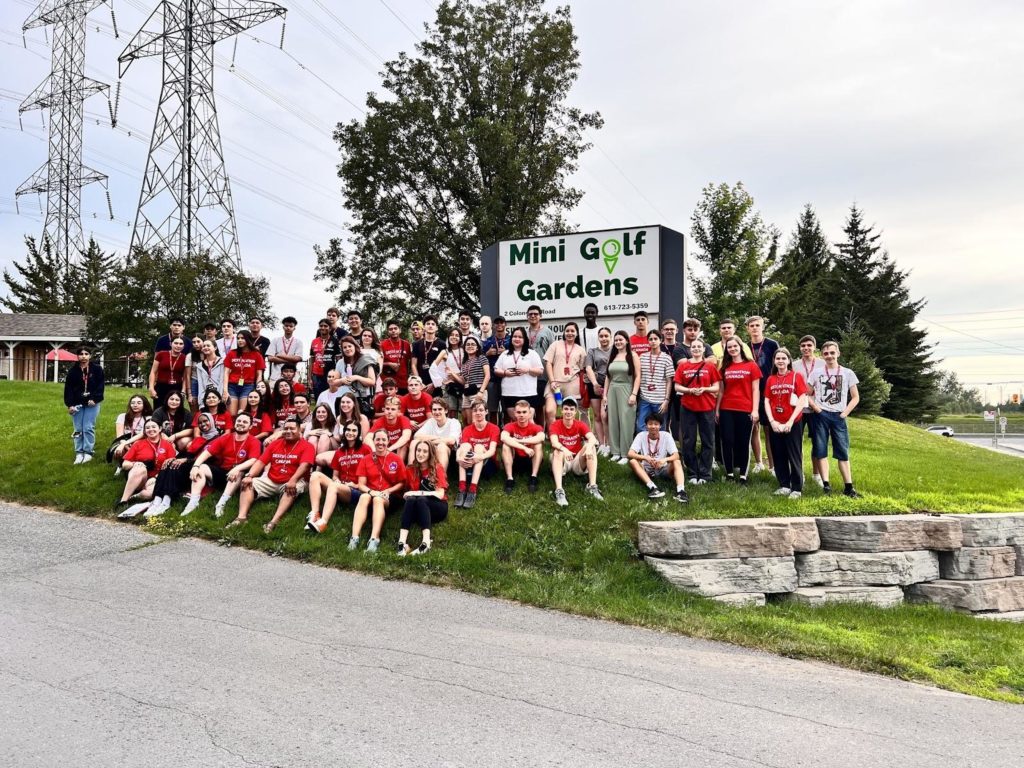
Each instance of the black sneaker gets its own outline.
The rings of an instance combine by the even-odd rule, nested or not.
[[[851,487],[844,489],[843,494],[844,495],[851,498],[862,498],[862,495],[853,488]]]
[[[505,494],[512,494],[514,489],[515,483],[513,479],[506,479],[504,489]]]
[[[675,493],[673,498],[680,503],[686,504],[689,500],[687,492],[684,490],[680,490]]]
[[[538,490],[538,478],[535,476],[530,476],[528,483],[528,491],[531,493],[536,493]]]
[[[466,492],[461,490],[457,494],[455,502],[455,507],[460,508],[464,506],[466,498]]]
[[[477,496],[476,492],[467,492],[464,499],[463,508],[467,509],[474,508]]]
[[[831,486],[827,483],[825,483],[822,488],[822,491],[824,495],[831,495],[832,491],[832,490]]]
[[[665,492],[657,487],[649,488],[647,496],[648,499],[659,499],[665,497]]]
[[[741,476],[737,479],[739,484],[744,486],[748,484],[748,478],[745,476]]]

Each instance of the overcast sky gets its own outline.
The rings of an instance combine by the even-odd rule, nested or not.
[[[571,102],[606,118],[575,181],[587,194],[570,219],[584,229],[659,223],[689,233],[689,218],[704,184],[743,181],[766,219],[788,235],[804,203],[813,203],[830,238],[837,241],[848,206],[855,201],[882,232],[884,245],[901,267],[911,271],[911,293],[929,302],[922,316],[944,365],[972,384],[1006,382],[1004,393],[1024,390],[1024,305],[1018,273],[1024,248],[1024,34],[1024,2],[986,0],[976,3],[919,0],[691,2],[687,0],[584,1],[572,4],[583,67]],[[282,51],[280,21],[272,21],[239,38],[235,72],[228,71],[233,43],[219,43],[216,81],[222,141],[232,182],[244,267],[270,275],[276,312],[299,317],[299,334],[306,342],[330,297],[315,280],[311,245],[343,232],[346,216],[336,174],[338,154],[330,134],[335,123],[361,117],[366,91],[379,89],[381,61],[412,50],[436,5],[428,0],[291,0]],[[17,105],[49,72],[49,33],[32,29],[23,48],[21,28],[36,0],[5,0],[0,9],[0,266],[23,257],[22,236],[41,231],[40,209],[34,197],[21,197],[21,215],[14,214],[14,189],[46,160],[45,128],[39,112],[24,113],[19,127]],[[122,250],[129,242],[160,82],[159,59],[137,61],[123,79],[118,130],[111,130],[103,95],[86,102],[85,155],[87,164],[109,175],[115,222],[107,220],[105,197],[96,184],[83,190],[83,224],[102,244]],[[113,39],[110,11],[104,6],[89,15],[86,72],[97,79],[116,83],[117,55],[155,6],[150,0],[114,0],[120,39]]]

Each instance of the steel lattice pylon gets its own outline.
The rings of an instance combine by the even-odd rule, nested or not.
[[[214,96],[213,61],[215,43],[285,13],[284,8],[272,2],[221,0],[163,0],[119,57],[122,75],[135,59],[162,54],[163,80],[131,243],[131,248],[160,248],[179,256],[206,251],[240,269],[241,262],[230,186],[223,155]],[[160,25],[160,29],[148,29],[149,25]]]
[[[16,190],[16,196],[32,193],[46,193],[47,201],[43,237],[49,239],[53,255],[69,263],[84,252],[84,238],[80,215],[81,187],[92,182],[106,183],[107,176],[82,165],[83,101],[91,95],[106,90],[108,85],[84,76],[86,15],[107,0],[43,0],[23,24],[23,31],[53,24],[52,61],[51,73],[20,105],[19,114],[32,109],[49,109],[48,160]]]

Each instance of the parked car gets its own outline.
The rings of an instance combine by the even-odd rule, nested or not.
[[[943,425],[934,425],[927,427],[926,431],[946,437],[953,437],[955,433],[953,428],[951,426]]]

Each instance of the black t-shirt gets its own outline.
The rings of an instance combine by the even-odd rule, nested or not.
[[[760,343],[756,344],[752,342],[749,343],[754,362],[757,364],[762,373],[763,380],[766,380],[771,375],[774,364],[774,358],[775,354],[779,348],[779,344],[776,341],[769,338],[764,338]]]
[[[429,344],[429,349],[425,339],[415,342],[412,346],[412,354],[416,361],[421,377],[426,375],[427,368],[432,365],[438,356],[445,348],[445,344],[439,337],[435,337],[434,341]]]
[[[681,343],[677,343],[672,353],[672,357],[674,365],[678,366],[678,363],[683,360],[689,360],[691,356],[689,344]],[[705,359],[711,357],[713,354],[712,346],[704,342],[704,355]]]
[[[266,356],[271,342],[270,339],[261,335],[254,339],[254,345],[261,353],[265,358]]]
[[[161,425],[161,428],[164,435],[169,436],[175,433],[182,431],[188,426],[192,424],[193,417],[190,411],[184,408],[179,408],[171,419],[164,406],[156,408],[152,415],[152,419]]]

